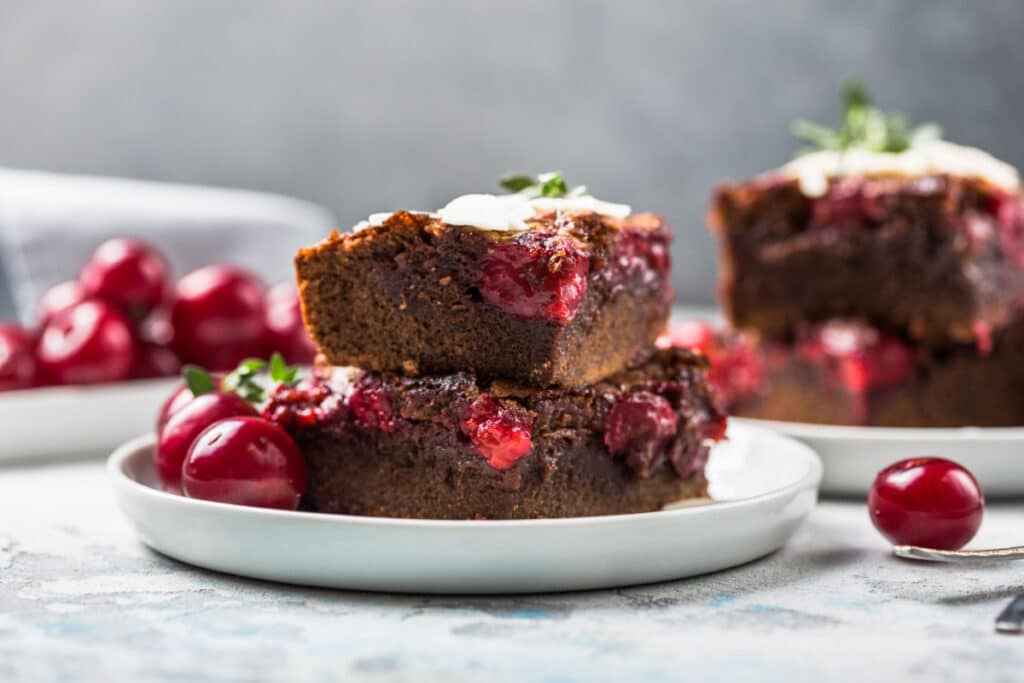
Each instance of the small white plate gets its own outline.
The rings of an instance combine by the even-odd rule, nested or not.
[[[824,465],[822,494],[865,496],[879,470],[898,460],[919,456],[939,456],[958,462],[972,472],[988,498],[1024,496],[1024,427],[990,428],[965,427],[961,428],[897,428],[836,426],[738,418],[729,418],[732,424],[769,429],[801,440],[818,453]]]
[[[228,573],[283,582],[361,590],[424,593],[504,593],[578,590],[663,581],[725,569],[762,557],[781,547],[815,505],[822,464],[810,448],[789,438],[740,424],[729,430],[730,440],[715,447],[707,470],[714,502],[639,514],[580,518],[513,521],[453,521],[396,519],[278,511],[193,500],[159,491],[151,461],[152,437],[143,437],[125,444],[109,458],[108,468],[117,501],[145,543],[162,553],[191,564]]]
[[[180,380],[176,378],[167,378],[87,386],[55,387],[13,391],[0,393],[0,423],[4,440],[0,446],[0,462],[29,460],[40,457],[59,458],[103,455],[133,436],[153,429],[159,408]]]

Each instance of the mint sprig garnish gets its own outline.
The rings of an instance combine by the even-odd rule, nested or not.
[[[843,152],[853,149],[860,149],[873,152],[899,153],[922,141],[942,138],[942,129],[934,123],[926,123],[912,127],[904,114],[881,111],[875,107],[865,86],[859,80],[849,80],[844,86],[841,98],[843,114],[840,126],[835,129],[804,120],[794,121],[791,128],[793,134],[810,145],[798,151],[798,155],[823,150]]]
[[[216,392],[217,388],[216,382],[210,374],[202,367],[195,365],[184,365],[182,371],[183,381],[192,394],[195,396]]]
[[[499,186],[512,193],[523,195],[530,199],[541,198],[568,198],[586,196],[587,192],[586,186],[581,185],[569,189],[561,171],[554,171],[533,176],[521,174],[505,176],[499,180]]]
[[[295,366],[288,366],[281,355],[275,352],[268,361],[256,358],[245,359],[235,369],[224,377],[222,384],[223,389],[227,391],[233,391],[249,402],[258,404],[266,400],[266,388],[259,378],[264,374],[268,375],[272,383],[291,385],[297,383],[299,368]]]

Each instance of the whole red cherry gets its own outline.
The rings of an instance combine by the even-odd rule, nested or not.
[[[182,486],[184,494],[188,497],[233,504],[290,510],[296,509],[307,486],[306,464],[297,446],[290,436],[277,424],[255,417],[236,417],[222,420],[209,427],[195,441],[189,451],[182,470]]]
[[[135,343],[130,325],[121,313],[106,303],[94,299],[79,304],[53,318],[42,331],[36,350],[36,361],[41,376],[51,384],[84,384],[119,381],[127,378],[133,364]]]
[[[40,301],[38,315],[39,325],[44,326],[57,315],[84,301],[87,297],[80,283],[72,280],[60,283],[50,288],[43,296]]]
[[[207,427],[218,421],[229,417],[257,415],[256,408],[236,394],[215,392],[199,395],[170,415],[160,431],[154,456],[154,460],[159,477],[165,488],[176,490],[181,481],[182,464],[193,442]]]
[[[12,324],[0,324],[0,391],[16,390],[31,387],[35,381],[36,367],[33,348],[34,343],[32,338],[24,329]]]
[[[93,253],[82,269],[79,279],[85,296],[99,298],[118,308],[133,320],[140,320],[161,303],[167,285],[168,271],[166,262],[156,249],[142,241],[130,238],[115,238],[103,242]]]
[[[984,507],[984,499],[980,486],[970,472],[955,462],[935,457],[918,457],[897,462],[879,472],[870,490],[868,500],[869,511],[873,524],[890,542],[900,545],[913,545],[946,550],[956,550],[967,544],[974,536],[981,524]]]
[[[288,363],[312,364],[318,349],[309,335],[304,323],[297,288],[292,283],[282,283],[271,288],[266,297],[265,322],[269,337],[270,351],[278,351]]]
[[[170,417],[192,401],[196,395],[185,382],[180,382],[163,403],[158,413],[156,433],[159,434]],[[212,386],[208,391],[201,391],[199,395],[203,393],[212,393],[221,389],[222,375],[209,375]]]
[[[177,376],[181,369],[181,363],[172,350],[165,346],[151,342],[139,341],[136,346],[134,362],[129,375],[130,379],[146,379]]]
[[[258,278],[242,270],[226,265],[214,265],[197,270],[187,275],[178,282],[171,314],[173,333],[172,347],[183,362],[201,365],[215,371],[229,371],[245,358],[266,356],[267,333],[264,321],[264,287]]]

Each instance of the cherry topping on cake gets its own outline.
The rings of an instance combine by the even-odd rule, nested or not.
[[[616,265],[621,274],[641,273],[646,284],[659,284],[667,278],[671,265],[669,249],[664,239],[657,234],[646,230],[627,230],[623,231],[616,255]]]
[[[264,286],[255,276],[228,265],[213,265],[190,273],[179,281],[171,314],[171,323],[174,331],[172,347],[183,362],[201,365],[215,371],[229,371],[245,358],[265,356],[267,336],[264,320]]]
[[[372,375],[364,375],[357,382],[352,392],[348,398],[348,405],[350,413],[357,424],[368,429],[375,429],[387,432],[395,430],[399,424],[399,420],[396,414],[391,396]]]
[[[234,417],[221,420],[208,427],[192,444],[182,468],[182,491],[188,497],[233,504],[289,510],[296,510],[307,487],[306,464],[295,442],[282,428],[271,422],[256,417]]]
[[[648,392],[640,391],[623,395],[613,405],[606,418],[604,442],[611,454],[617,456],[625,456],[642,477],[648,474],[664,444],[677,433],[678,415],[669,402],[664,397]]]
[[[481,266],[480,292],[487,302],[520,318],[569,322],[576,316],[586,291],[590,260],[570,239],[562,236],[528,232],[511,241],[492,247],[482,259]]]
[[[837,321],[818,327],[801,343],[800,352],[805,358],[832,365],[838,380],[851,391],[860,392],[883,388],[900,384],[914,375],[913,357],[908,346],[898,338],[863,324]]]
[[[87,298],[81,284],[76,281],[66,281],[50,288],[40,299],[38,318],[40,323],[43,327],[56,316],[82,302]]]
[[[825,196],[813,200],[811,204],[811,224],[818,228],[854,229],[870,224],[885,214],[885,210],[878,200],[879,194],[871,191],[871,185],[861,179],[841,179],[833,183]]]
[[[984,509],[984,498],[980,487],[970,472],[955,462],[935,457],[920,457],[897,462],[879,472],[869,492],[868,502],[870,517],[875,527],[893,544],[914,545],[946,550],[955,550],[964,546],[974,537],[982,521]]]
[[[225,418],[239,416],[256,416],[257,412],[250,403],[234,393],[211,392],[195,397],[185,405],[171,414],[159,433],[157,445],[154,455],[154,460],[159,477],[166,488],[174,490],[180,485],[182,464],[192,444],[202,431],[214,423]]]
[[[135,341],[128,321],[113,307],[100,301],[90,300],[79,304],[53,318],[43,330],[36,351],[36,359],[40,373],[50,384],[83,384],[118,381],[127,378],[134,362]]]
[[[278,351],[288,363],[312,364],[317,352],[317,348],[310,337],[304,324],[298,293],[293,283],[282,283],[271,288],[266,297],[266,325],[269,336],[270,351]]]
[[[656,342],[657,347],[663,349],[674,347],[686,348],[709,357],[716,343],[716,335],[715,328],[709,323],[697,320],[687,320],[673,326],[664,334],[659,337]]]
[[[80,274],[80,282],[85,296],[98,298],[111,304],[134,320],[140,320],[160,303],[164,295],[168,273],[165,261],[154,248],[139,240],[127,238],[115,238],[102,243],[93,253]]]
[[[999,192],[991,197],[989,203],[989,208],[999,227],[1000,245],[1002,250],[1017,266],[1024,267],[1024,204],[1020,197]]]
[[[491,466],[499,470],[507,470],[524,457],[528,455],[532,447],[530,418],[524,409],[507,402],[501,402],[488,394],[482,394],[467,408],[461,422],[462,431]]]
[[[33,350],[33,340],[26,331],[14,325],[6,324],[0,324],[0,391],[16,390],[33,386],[36,371]]]
[[[686,348],[706,356],[712,365],[707,377],[721,400],[728,406],[733,406],[739,401],[756,393],[763,384],[766,375],[764,359],[751,339],[743,335],[718,334],[712,324],[701,321],[685,321],[673,327],[656,342],[659,348],[677,347]]]
[[[298,385],[279,384],[272,391],[267,404],[262,413],[264,418],[273,421],[292,433],[301,429],[333,421],[341,414],[345,407],[341,396],[332,390],[328,384],[319,378],[303,379]]]

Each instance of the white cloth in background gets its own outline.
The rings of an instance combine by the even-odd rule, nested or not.
[[[4,260],[8,282],[20,318],[25,322],[33,321],[40,296],[53,284],[76,277],[84,261],[99,243],[113,236],[135,236],[154,244],[168,259],[175,277],[213,262],[231,262],[262,276],[270,284],[294,278],[292,260],[297,248],[322,240],[335,224],[326,208],[307,202],[264,193],[119,179],[0,169],[0,255]]]

